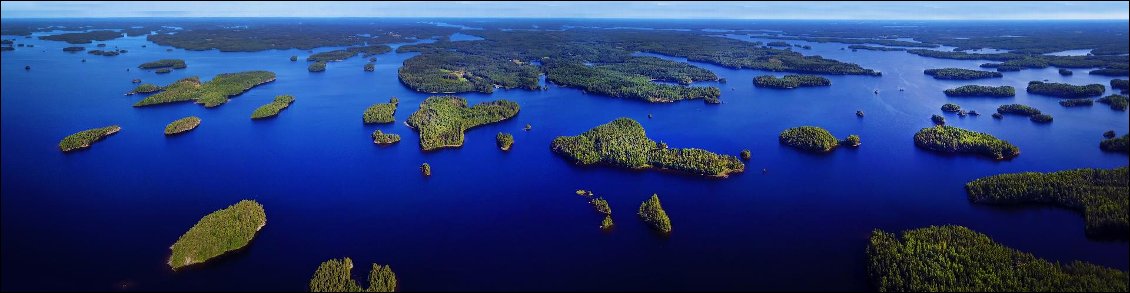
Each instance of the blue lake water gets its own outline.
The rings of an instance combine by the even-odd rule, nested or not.
[[[2,282],[4,290],[303,290],[318,264],[330,258],[352,257],[355,279],[365,282],[369,263],[391,264],[403,290],[871,290],[865,277],[867,239],[874,228],[895,231],[944,224],[965,225],[1011,247],[1059,262],[1081,260],[1126,270],[1130,256],[1127,243],[1089,240],[1080,213],[1052,207],[1002,208],[970,204],[962,185],[978,177],[1011,172],[1120,167],[1129,163],[1126,155],[1099,151],[1102,131],[1128,132],[1128,115],[1102,106],[1063,108],[1054,97],[1027,95],[1023,89],[1030,80],[1109,84],[1110,78],[1083,74],[1060,76],[1054,68],[1006,72],[1003,78],[970,82],[933,80],[921,70],[944,67],[976,68],[982,61],[930,59],[906,53],[840,50],[845,44],[789,41],[814,48],[797,52],[856,63],[883,72],[883,76],[830,76],[832,87],[778,90],[753,87],[752,78],[768,72],[731,69],[695,62],[729,81],[721,86],[723,105],[707,105],[699,101],[657,104],[611,98],[553,85],[548,91],[500,90],[492,94],[461,94],[472,103],[508,98],[522,105],[517,118],[468,130],[464,147],[424,153],[418,149],[418,136],[402,123],[429,94],[415,92],[398,83],[396,69],[413,54],[389,53],[377,56],[376,72],[364,72],[365,57],[327,64],[326,73],[307,73],[306,62],[289,62],[290,55],[309,56],[305,49],[245,53],[195,52],[155,45],[138,36],[106,42],[130,52],[113,58],[61,52],[66,43],[17,38],[16,42],[36,45],[3,53],[0,140],[2,148]],[[676,147],[695,147],[735,155],[744,148],[753,151],[745,173],[721,180],[573,165],[549,152],[553,137],[577,134],[621,116],[640,120],[650,137]],[[205,214],[250,197],[264,204],[269,222],[247,249],[202,266],[172,273],[165,264],[171,244]],[[130,107],[143,97],[122,95],[133,88],[132,78],[163,85],[192,75],[210,80],[215,74],[270,69],[278,78],[211,110],[189,103],[143,108]],[[986,114],[979,117],[946,116],[950,125],[992,134],[1018,146],[1023,154],[1010,161],[934,154],[914,147],[912,137],[946,101]],[[838,137],[860,134],[863,145],[818,156],[778,145],[777,136],[783,129],[803,125],[822,126]],[[124,130],[79,153],[63,154],[56,147],[60,139],[79,130],[118,123]],[[674,226],[670,237],[657,236],[633,215],[641,202],[657,192]],[[1015,86],[1016,98],[946,98],[942,90],[970,83]],[[1006,103],[1029,104],[1055,117],[1054,123],[1041,125],[1013,115],[997,121],[986,115]],[[361,114],[366,107],[394,96],[401,100],[394,124],[362,125]],[[616,226],[610,233],[597,229],[602,219],[575,190],[588,189],[609,200]],[[251,121],[250,112],[280,94],[293,94],[297,100],[275,119]],[[189,67],[163,75],[136,69],[137,64],[164,58],[185,58]],[[202,125],[184,136],[164,137],[165,124],[190,114],[202,117]],[[373,145],[368,134],[378,129],[403,136],[400,144],[384,147]],[[498,151],[493,137],[499,132],[511,132],[516,140],[511,152]],[[434,174],[424,179],[416,169],[426,161]]]

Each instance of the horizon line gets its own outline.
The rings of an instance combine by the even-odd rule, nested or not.
[[[172,17],[166,16],[87,16],[85,17],[6,17],[0,20],[13,19],[115,19],[120,18],[143,19],[183,19],[187,18],[194,19],[207,19],[211,18],[220,19],[265,18],[320,18],[381,19],[479,19],[564,19],[575,20],[598,19],[643,20],[742,20],[746,21],[769,20],[823,21],[843,20],[848,21],[1126,21],[1130,18],[1091,18],[1087,19],[1077,18],[1048,19],[1044,18],[1015,18],[981,19],[938,18],[932,19],[872,19],[850,18],[632,18],[610,17],[481,17],[472,16],[468,17],[433,16],[176,16]]]

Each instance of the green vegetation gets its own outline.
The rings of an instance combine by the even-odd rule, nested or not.
[[[702,99],[707,103],[718,104],[721,91],[716,87],[687,87],[653,83],[649,77],[636,74],[625,73],[604,67],[590,67],[583,64],[572,63],[549,67],[547,80],[562,86],[580,87],[586,91],[608,96],[619,98],[637,99],[655,103],[662,103],[693,99]]]
[[[65,52],[76,52],[83,51],[86,49],[83,47],[74,46],[70,47],[66,47],[62,49]]]
[[[1125,91],[1129,89],[1130,89],[1130,80],[1122,79],[1112,79],[1110,82],[1111,88]]]
[[[610,206],[608,204],[607,200],[603,199],[601,196],[590,201],[595,210],[600,213],[607,215],[611,214]]]
[[[1062,76],[1069,76],[1073,75],[1073,71],[1072,71],[1068,69],[1060,68],[1059,70],[1058,68],[1058,73]]]
[[[1094,96],[1100,96],[1105,90],[1105,86],[1098,84],[1091,84],[1083,86],[1079,86],[1063,83],[1046,83],[1039,81],[1032,81],[1028,83],[1027,93],[1060,97],[1063,98],[1072,98]]]
[[[788,129],[780,133],[779,138],[780,143],[806,151],[813,152],[826,152],[834,150],[840,143],[833,135],[823,128],[812,126],[801,126]]]
[[[152,84],[147,83],[143,84],[140,84],[126,95],[131,95],[141,93],[151,93],[156,92],[162,90],[162,87]]]
[[[290,58],[290,62],[291,61],[293,62],[298,60],[298,56],[294,55],[293,54]]]
[[[945,95],[952,97],[986,96],[993,97],[1011,97],[1015,96],[1015,89],[1011,86],[999,86],[999,87],[975,85],[967,85],[956,88],[944,90]]]
[[[385,45],[373,45],[367,46],[351,47],[347,48],[348,51],[362,54],[363,56],[368,57],[373,55],[377,55],[386,53],[391,51],[393,49],[389,46]],[[375,62],[375,57],[372,57],[368,60],[371,62]]]
[[[863,49],[861,50],[884,51],[905,51],[908,49],[904,48],[882,47],[878,46],[860,45],[849,45],[847,48],[854,50]]]
[[[915,145],[928,150],[946,153],[975,153],[998,159],[1010,159],[1019,155],[1020,149],[1006,141],[998,139],[989,134],[967,130],[950,126],[935,126],[921,129],[914,136]]]
[[[514,141],[513,136],[508,133],[501,133],[501,132],[496,135],[497,146],[498,145],[502,151],[508,151],[511,147]]]
[[[639,169],[657,168],[663,170],[669,170],[689,174],[720,177],[727,177],[729,173],[744,172],[745,165],[733,156],[716,154],[705,150],[693,148],[681,149],[666,148],[647,137],[643,127],[637,122],[629,118],[619,118],[611,122],[596,127],[576,136],[560,136],[555,138],[551,144],[551,148],[554,153],[563,156],[580,165],[589,165],[598,164],[624,168]]]
[[[230,251],[242,248],[251,242],[256,233],[266,224],[265,212],[262,205],[253,200],[243,200],[224,209],[213,212],[205,216],[176,241],[171,247],[172,253],[167,263],[175,270],[179,268],[197,263],[201,263]]]
[[[1111,135],[1112,138],[1105,139],[1100,142],[1100,149],[1104,151],[1126,153],[1130,154],[1130,135],[1124,135],[1119,138],[1113,138],[1113,132]]]
[[[430,93],[449,93],[470,92],[474,91],[486,93],[492,93],[496,85],[503,88],[522,88],[531,90],[541,88],[538,84],[538,78],[540,72],[536,66],[511,62],[500,62],[491,58],[464,53],[444,51],[439,51],[418,55],[404,61],[398,72],[399,79],[407,86],[418,91]]]
[[[104,30],[95,31],[76,33],[67,33],[54,35],[40,36],[38,39],[54,41],[64,41],[71,44],[86,44],[91,43],[94,41],[106,41],[116,39],[122,37],[123,33],[114,31]]]
[[[372,63],[366,63],[364,66],[363,70],[367,72],[371,72],[375,71],[375,65]]]
[[[970,201],[975,203],[1009,205],[1035,203],[1056,205],[1082,212],[1085,217],[1087,235],[1093,237],[1126,239],[1130,234],[1130,226],[1128,222],[1128,195],[1130,191],[1128,184],[1128,166],[1112,169],[1077,169],[1046,173],[1030,172],[994,175],[973,180],[965,185]]]
[[[1001,119],[1003,118],[1003,114],[999,113],[993,113],[991,116],[995,119]]]
[[[935,114],[931,116],[931,121],[936,125],[945,125],[945,118],[942,116]]]
[[[1120,69],[1110,68],[1103,68],[1105,69],[1100,69],[1089,71],[1090,76],[1091,75],[1114,76],[1126,76],[1130,75],[1130,70],[1124,68]]]
[[[122,53],[126,53],[126,50],[122,50],[118,51],[112,50],[107,51],[105,50],[90,50],[92,51],[88,51],[87,50],[88,54],[102,56],[116,56]]]
[[[420,168],[421,171],[424,176],[431,176],[431,169],[429,164],[427,163],[423,163]]]
[[[482,125],[499,122],[516,116],[519,111],[519,104],[506,100],[484,102],[468,108],[465,98],[454,96],[431,96],[421,103],[420,108],[408,118],[407,125],[419,132],[421,149],[427,151],[447,147],[457,147],[462,145],[464,141],[464,131]]]
[[[117,124],[105,127],[97,128],[82,131],[67,136],[60,141],[59,146],[60,150],[64,152],[68,152],[88,148],[94,143],[105,137],[117,133],[122,129]]]
[[[207,83],[201,83],[198,77],[185,78],[165,87],[162,92],[149,96],[133,105],[135,107],[140,107],[159,104],[188,101],[193,101],[209,108],[221,105],[227,102],[229,97],[240,94],[258,85],[275,80],[275,73],[267,71],[249,71],[237,73],[219,74]]]
[[[1059,105],[1066,107],[1091,106],[1092,106],[1094,102],[1091,98],[1078,98],[1076,99],[1067,99],[1059,101]]]
[[[326,63],[324,62],[316,62],[309,65],[308,66],[308,71],[311,72],[324,72],[326,67]]]
[[[1004,76],[999,72],[985,71],[954,68],[944,68],[940,69],[928,69],[924,70],[924,74],[932,76],[936,79],[947,80],[968,80],[988,78],[998,78]]]
[[[1066,264],[1051,262],[997,243],[986,235],[961,226],[932,226],[902,232],[901,240],[894,234],[877,229],[873,231],[867,248],[868,264],[867,271],[869,279],[879,292],[1115,292],[1126,292],[1128,287],[1126,272],[1079,261]]]
[[[201,122],[201,118],[194,116],[189,116],[174,121],[168,124],[165,129],[164,132],[165,135],[174,135],[179,134],[195,129]]]
[[[1038,114],[1030,116],[1030,120],[1039,123],[1048,123],[1052,122],[1053,118],[1053,117],[1047,114]]]
[[[257,108],[251,115],[251,119],[261,119],[278,116],[279,112],[289,107],[294,101],[294,97],[290,95],[277,95],[273,101]]]
[[[1060,56],[1042,55],[1042,54],[1056,51],[1024,52],[1015,52],[992,54],[983,54],[960,52],[950,52],[934,50],[914,49],[906,52],[924,57],[963,60],[981,60],[1004,61],[995,65],[998,71],[1016,71],[1026,68],[1045,68],[1051,66],[1063,68],[1081,68],[1104,67],[1118,69],[1126,69],[1127,56]],[[1020,38],[998,38],[1001,42],[989,47],[998,48],[1005,48],[1016,43]],[[1028,38],[1027,42],[1040,38]],[[1069,43],[1078,43],[1075,39]],[[951,37],[949,41],[954,41]],[[1044,30],[1043,34],[1048,33]]]
[[[713,72],[687,63],[671,61],[654,57],[631,57],[624,60],[620,63],[613,63],[598,65],[595,67],[607,69],[627,74],[634,74],[646,76],[656,80],[672,82],[676,82],[683,85],[688,85],[695,81],[713,81],[719,79]]]
[[[375,130],[371,135],[374,144],[382,145],[386,145],[396,143],[400,141],[400,136],[397,134],[386,134],[379,130]]]
[[[347,257],[343,259],[332,259],[321,263],[310,280],[309,287],[309,292],[395,292],[397,288],[397,278],[389,265],[385,265],[373,264],[369,274],[369,284],[368,288],[362,288],[356,281],[352,279],[351,271],[353,267],[352,260]]]
[[[330,51],[317,53],[310,56],[305,61],[311,61],[324,63],[327,62],[332,62],[341,61],[349,58],[355,56],[357,52],[346,50],[336,50]]]
[[[1116,134],[1113,130],[1108,130],[1103,133],[1103,137],[1106,138],[1113,138],[1117,135]]]
[[[171,73],[173,69],[169,68],[160,68],[154,71],[154,72],[158,74],[162,74]]]
[[[610,215],[605,215],[604,219],[602,221],[600,228],[604,230],[607,230],[612,228],[614,224]]]
[[[961,110],[959,105],[958,105],[951,103],[945,103],[940,109],[944,112],[958,112]]]
[[[790,89],[800,87],[825,86],[831,86],[830,81],[825,77],[813,75],[786,75],[781,78],[777,78],[771,75],[764,75],[754,78],[754,84],[759,87],[765,87],[786,89]]]
[[[1003,114],[1016,114],[1026,116],[1031,116],[1043,113],[1041,111],[1035,108],[1026,105],[1016,104],[1008,104],[1006,105],[1002,105],[998,107],[997,112]]]
[[[394,120],[394,116],[396,109],[398,106],[398,102],[394,96],[389,103],[375,103],[366,109],[363,114],[363,120],[364,124],[383,123],[392,123]]]
[[[144,63],[138,66],[138,68],[143,69],[169,68],[178,69],[182,69],[187,67],[185,61],[181,59],[161,59],[161,60]]]
[[[653,194],[650,198],[642,203],[637,213],[644,222],[647,223],[657,230],[664,233],[671,233],[671,223],[666,213],[663,209],[657,194]]]
[[[1112,109],[1121,111],[1125,111],[1130,103],[1128,100],[1128,96],[1124,95],[1110,95],[1098,99],[1097,101],[1101,103],[1110,105]]]
[[[854,134],[851,135],[850,135],[844,140],[843,144],[853,147],[857,147],[861,145],[861,141],[859,136]]]
[[[323,47],[337,47],[358,45],[366,43],[371,44],[410,42],[416,39],[425,39],[433,36],[448,35],[459,29],[408,22],[386,22],[364,24],[340,20],[303,20],[301,24],[290,21],[262,22],[246,26],[219,26],[207,23],[197,24],[191,23],[181,23],[175,24],[186,28],[173,34],[168,30],[163,30],[158,33],[146,36],[148,40],[157,44],[195,51],[217,49],[222,52],[249,52],[275,49],[279,50],[296,49],[307,50]]]
[[[740,156],[742,160],[746,160],[747,161],[751,159],[751,153],[748,149],[744,149],[740,152]]]

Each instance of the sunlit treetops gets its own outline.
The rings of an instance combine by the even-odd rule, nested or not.
[[[601,125],[575,136],[558,136],[551,144],[551,151],[579,165],[602,165],[633,169],[655,169],[675,171],[680,173],[716,177],[726,177],[731,173],[744,172],[745,166],[736,156],[716,154],[705,150],[694,148],[679,149],[669,148],[664,144],[656,142],[647,137],[642,125],[629,118],[619,118],[609,123]]]
[[[203,84],[198,77],[186,78],[164,87],[162,91],[149,96],[134,104],[134,107],[141,107],[159,104],[189,101],[193,101],[209,108],[221,105],[227,102],[231,96],[240,94],[256,86],[275,80],[275,73],[268,71],[250,71],[237,73],[220,74]]]
[[[59,146],[60,150],[64,152],[69,152],[89,148],[91,145],[107,136],[114,134],[120,131],[121,127],[117,125],[108,126],[81,131],[77,133],[66,136],[60,141]]]
[[[519,104],[508,100],[499,100],[479,103],[469,108],[464,98],[455,96],[432,96],[422,102],[419,109],[409,116],[406,124],[420,133],[420,148],[426,151],[449,147],[457,147],[462,146],[464,139],[464,131],[479,126],[498,122],[509,119],[517,115],[519,111]]]
[[[259,230],[265,226],[266,222],[265,212],[262,205],[253,200],[243,200],[226,208],[211,213],[203,217],[171,246],[172,253],[167,263],[173,270],[186,266],[206,261],[231,251],[239,249],[249,244]]]

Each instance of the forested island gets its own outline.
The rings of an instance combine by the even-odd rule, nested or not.
[[[261,106],[254,110],[251,115],[251,119],[262,119],[276,116],[283,110],[289,107],[290,104],[294,102],[294,97],[290,95],[277,95],[272,102]]]
[[[1105,68],[1090,71],[1087,73],[1091,75],[1112,76],[1126,76],[1130,75],[1130,70],[1123,68]]]
[[[196,116],[183,117],[185,118],[178,119],[170,123],[165,127],[164,134],[167,136],[180,134],[194,129],[201,123],[201,119]]]
[[[1127,69],[1128,56],[1065,56],[1043,55],[1045,49],[1038,52],[1015,52],[986,54],[920,49],[913,49],[906,52],[925,57],[946,59],[965,60],[981,60],[1004,61],[993,66],[999,71],[1016,71],[1028,68],[1038,69],[1053,66],[1061,68],[1083,68],[1102,67],[1114,69]],[[1019,38],[1000,38],[996,48],[1015,46]],[[1037,43],[1036,46],[1047,46],[1047,43]]]
[[[831,85],[830,80],[822,76],[810,75],[786,75],[781,78],[778,78],[772,75],[763,75],[754,78],[754,84],[759,87],[765,87],[786,89],[790,89],[800,87],[827,86]]]
[[[1128,106],[1128,96],[1124,95],[1110,95],[1097,99],[1097,102],[1110,105],[1111,109],[1122,111],[1125,111]]]
[[[783,131],[779,134],[779,142],[788,146],[811,152],[828,152],[833,150],[839,145],[839,141],[829,132],[823,128],[812,126],[799,126],[801,127],[790,128]]]
[[[966,85],[955,88],[945,90],[944,92],[946,96],[955,97],[970,97],[977,96],[1000,97],[1011,97],[1015,96],[1015,88],[1011,86],[998,86]]]
[[[384,133],[380,130],[375,130],[371,135],[374,144],[383,145],[393,144],[400,141],[400,136],[397,134],[388,133],[388,134]]]
[[[320,62],[315,62],[308,65],[308,71],[311,72],[324,72],[326,68],[326,63],[324,62],[318,61]]]
[[[143,69],[171,68],[174,69],[182,69],[187,67],[185,61],[182,59],[162,59],[160,60],[144,63],[138,66],[138,68]]]
[[[1059,70],[1058,68],[1058,73],[1062,76],[1069,76],[1073,75],[1073,71],[1072,71],[1068,69],[1060,68]]]
[[[1126,239],[1130,234],[1130,225],[1128,225],[1128,201],[1130,190],[1127,167],[1111,169],[1077,169],[1046,173],[1030,172],[994,175],[973,180],[965,185],[970,201],[976,203],[1003,205],[1017,205],[1033,203],[1057,205],[1082,212],[1085,217],[1087,235],[1093,237]]]
[[[656,142],[647,137],[642,125],[630,118],[619,118],[611,122],[598,126],[576,136],[558,136],[551,144],[551,149],[554,153],[567,158],[579,165],[592,165],[597,164],[630,169],[651,169],[669,170],[682,173],[716,177],[726,177],[731,173],[739,173],[744,171],[745,165],[734,156],[717,154],[702,149],[690,148],[683,149],[669,148],[664,144]]]
[[[986,235],[961,226],[931,226],[924,228],[903,231],[900,239],[894,234],[877,229],[872,232],[866,251],[868,259],[867,274],[872,284],[880,292],[978,292],[983,291],[1022,292],[1124,292],[1128,289],[1127,272],[1079,261],[1063,264],[1038,258],[1029,253],[1022,252],[997,243]]]
[[[854,50],[863,49],[861,50],[882,51],[906,51],[906,48],[884,47],[878,46],[860,45],[849,45],[847,48]]]
[[[305,61],[324,62],[335,62],[344,60],[354,56],[358,53],[354,51],[344,50],[334,50],[332,51],[322,52],[311,55]]]
[[[108,126],[81,131],[77,133],[66,136],[60,141],[59,146],[60,150],[64,152],[69,152],[89,148],[91,145],[107,136],[114,134],[120,131],[121,127],[117,125]]]
[[[951,112],[955,113],[961,111],[960,106],[956,104],[951,103],[947,103],[940,107],[941,111],[946,112]]]
[[[266,222],[265,212],[262,205],[253,200],[243,200],[226,208],[211,213],[203,217],[170,247],[172,253],[167,263],[174,270],[189,265],[201,263],[230,251],[236,250],[244,247],[252,240],[260,229],[265,226]]]
[[[389,265],[372,264],[372,267],[368,276],[368,288],[363,288],[352,278],[351,271],[353,267],[352,261],[348,256],[343,259],[331,259],[320,264],[316,270],[309,283],[309,292],[396,292],[398,281],[395,274]]]
[[[151,93],[160,91],[164,88],[153,84],[148,83],[144,83],[139,85],[125,95],[132,95],[142,93]]]
[[[1112,137],[1105,139],[1100,142],[1100,149],[1104,151],[1111,152],[1117,152],[1126,154],[1130,154],[1130,135],[1124,135],[1119,138],[1114,138],[1112,133]]]
[[[928,150],[946,153],[976,153],[999,160],[1013,158],[1020,154],[1020,149],[1006,141],[998,139],[991,135],[950,126],[935,126],[921,129],[914,136],[915,145]]]
[[[220,74],[203,84],[198,77],[185,78],[163,88],[161,92],[149,96],[133,105],[135,107],[141,107],[159,104],[188,101],[193,101],[208,108],[219,106],[227,102],[231,96],[240,94],[256,86],[275,80],[275,73],[268,71],[246,71],[248,72]]]
[[[547,80],[559,85],[565,86],[580,87],[586,91],[608,96],[620,98],[638,99],[654,103],[662,103],[693,99],[702,99],[709,104],[721,103],[719,99],[721,92],[717,87],[696,87],[678,86],[653,83],[649,77],[636,74],[625,73],[604,67],[590,67],[582,64],[568,63],[569,64],[556,65],[548,68]]]
[[[1065,99],[1058,102],[1061,106],[1068,107],[1092,106],[1095,100],[1088,98],[1077,98],[1075,99]]]
[[[1105,90],[1105,86],[1098,84],[1091,84],[1082,86],[1078,86],[1064,83],[1047,83],[1039,81],[1030,81],[1027,87],[1027,93],[1051,96],[1063,98],[1073,98],[1093,96],[1100,96]]]
[[[500,149],[504,151],[509,151],[514,141],[513,136],[509,133],[501,133],[501,132],[496,135],[496,142]]]
[[[529,64],[521,64],[513,62],[501,62],[487,57],[457,52],[442,51],[418,55],[404,61],[398,72],[398,77],[402,83],[415,90],[430,93],[448,93],[475,92],[492,93],[496,85],[502,88],[521,88],[531,90],[541,88],[538,84],[538,77],[541,73],[537,67]]]
[[[392,123],[394,120],[394,116],[396,109],[398,106],[398,100],[396,97],[392,97],[388,103],[375,103],[366,109],[363,114],[363,124]]]
[[[650,198],[642,203],[638,210],[637,215],[646,223],[656,230],[665,234],[669,234],[672,230],[670,220],[666,212],[662,207],[657,194],[653,194]]]
[[[1043,113],[1037,109],[1026,105],[1018,104],[1008,104],[999,106],[996,113],[1005,114],[1015,114],[1029,117],[1032,121],[1040,123],[1047,123],[1052,121],[1052,116]]]
[[[945,80],[968,80],[988,78],[998,78],[1004,76],[999,72],[985,71],[954,68],[944,68],[940,69],[928,69],[924,70],[924,74],[929,75],[936,79]]]
[[[116,39],[122,37],[123,33],[114,31],[104,30],[99,30],[95,31],[74,33],[67,33],[37,37],[42,40],[63,41],[72,44],[88,44],[94,41],[106,41]]]
[[[419,109],[408,118],[407,125],[419,132],[421,149],[426,151],[449,147],[457,147],[462,146],[464,139],[464,131],[477,126],[498,122],[509,119],[517,115],[519,111],[519,104],[508,100],[500,100],[480,103],[468,108],[465,98],[454,96],[432,96],[422,102]]]
[[[1112,89],[1121,90],[1124,95],[1128,89],[1129,91],[1130,89],[1130,80],[1122,79],[1111,79],[1110,84]]]

